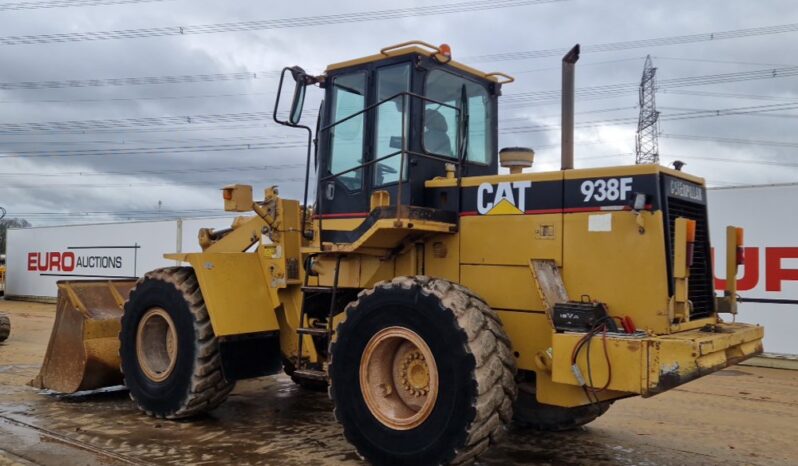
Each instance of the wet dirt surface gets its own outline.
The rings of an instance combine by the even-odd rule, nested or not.
[[[344,440],[326,394],[301,389],[284,376],[242,381],[222,407],[197,420],[177,422],[153,419],[139,413],[123,389],[72,397],[49,396],[24,384],[37,374],[52,323],[54,306],[0,301],[0,311],[12,314],[12,337],[0,347],[0,465],[11,464],[183,464],[254,464],[279,465],[330,464],[363,464]],[[798,417],[798,376],[797,372],[739,366],[720,372],[648,400],[636,398],[617,402],[606,415],[578,432],[543,434],[514,427],[502,444],[481,457],[478,464],[495,465],[520,464],[562,465],[581,464],[663,465],[690,464],[798,464],[798,437],[795,433],[795,421]]]

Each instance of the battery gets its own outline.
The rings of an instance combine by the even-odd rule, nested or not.
[[[608,332],[618,332],[617,326],[613,319],[609,318],[607,307],[604,303],[597,302],[573,301],[567,301],[569,302],[557,303],[553,306],[552,315],[552,319],[555,329],[559,332],[571,331],[572,332],[588,332],[595,328],[598,324],[606,324]]]

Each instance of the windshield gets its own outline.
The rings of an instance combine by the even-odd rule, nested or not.
[[[493,116],[489,93],[485,87],[475,82],[442,70],[432,70],[427,76],[425,89],[426,97],[458,108],[462,97],[463,85],[465,88],[469,115],[467,161],[485,164],[490,163],[493,152],[493,142],[490,136]],[[456,158],[458,135],[457,110],[431,102],[425,102],[423,144],[426,151],[433,154]]]

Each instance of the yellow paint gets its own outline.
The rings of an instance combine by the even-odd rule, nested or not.
[[[461,263],[479,265],[485,264],[500,265],[514,265],[528,267],[529,259],[550,259],[562,264],[562,214],[556,214],[488,216],[467,216],[461,218]],[[553,228],[546,229],[555,235],[544,240],[539,239],[542,228],[547,225]]]
[[[545,314],[539,313],[501,310],[496,310],[513,345],[512,350],[518,354],[516,360],[518,368],[522,370],[536,370],[535,355],[539,352],[545,352],[551,345],[552,329]]]
[[[373,249],[372,254],[384,254],[386,249],[393,249],[400,245],[410,233],[445,233],[451,231],[452,225],[447,223],[431,221],[400,219],[382,219],[377,221],[352,244],[340,244],[324,243],[324,251],[336,252],[357,253],[364,249]]]
[[[538,372],[536,376],[536,398],[541,403],[558,406],[567,407],[573,407],[585,405],[593,402],[587,396],[582,388],[574,385],[569,385],[553,382],[550,373]],[[596,394],[600,400],[610,400],[625,397],[630,395],[626,393],[607,390]]]
[[[718,324],[719,333],[712,333],[698,329],[668,335],[633,338],[608,336],[606,340],[612,374],[609,389],[615,391],[650,396],[736,363],[762,351],[763,328],[755,325],[735,323],[731,324]],[[553,363],[552,382],[561,384],[580,386],[571,369],[572,352],[583,334],[561,333],[553,335],[552,342]],[[609,376],[608,367],[603,348],[604,344],[602,334],[592,338],[590,364],[593,380],[592,388],[600,388],[604,386]],[[588,381],[586,345],[578,354],[577,363],[584,378]]]
[[[445,234],[431,237],[425,242],[424,249],[424,258],[423,267],[424,275],[445,279],[458,283],[460,282],[461,242],[462,234]]]
[[[279,326],[274,311],[275,304],[270,297],[257,255],[249,253],[198,253],[185,255],[194,268],[212,324],[215,334],[222,336],[279,330]]]
[[[543,312],[544,306],[536,288],[528,265],[519,266],[461,265],[461,284],[474,291],[488,302],[493,307],[497,309],[520,310]]]
[[[609,213],[612,217],[612,230],[608,232],[590,232],[588,226],[589,218],[596,213],[572,213],[564,216],[562,276],[567,291],[571,299],[578,299],[584,295],[607,304],[610,314],[614,316],[630,316],[638,328],[646,329],[658,334],[667,333],[671,327],[668,315],[668,286],[663,219],[662,212],[643,212],[647,227],[642,235],[639,231],[634,212],[617,211]]]

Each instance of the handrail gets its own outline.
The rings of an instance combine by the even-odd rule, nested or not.
[[[388,56],[389,54],[386,52],[390,51],[413,45],[419,45],[430,49],[437,54],[441,53],[440,48],[426,42],[419,40],[412,40],[404,42],[385,47],[380,50],[380,54]]]
[[[379,102],[368,106],[359,111],[328,125],[323,127],[318,131],[322,132],[327,130],[351,119],[357,116],[372,110],[388,102],[392,101],[398,97],[407,95],[408,96],[420,99],[424,101],[430,102],[453,109],[459,114],[460,110],[458,107],[426,97],[421,95],[406,91],[396,94]],[[403,106],[403,113],[405,111]]]
[[[507,84],[511,83],[515,81],[515,78],[505,73],[501,72],[491,72],[483,74],[485,75],[483,76],[487,78],[490,77],[502,77],[506,79],[503,81],[497,80],[498,85],[499,84]]]

